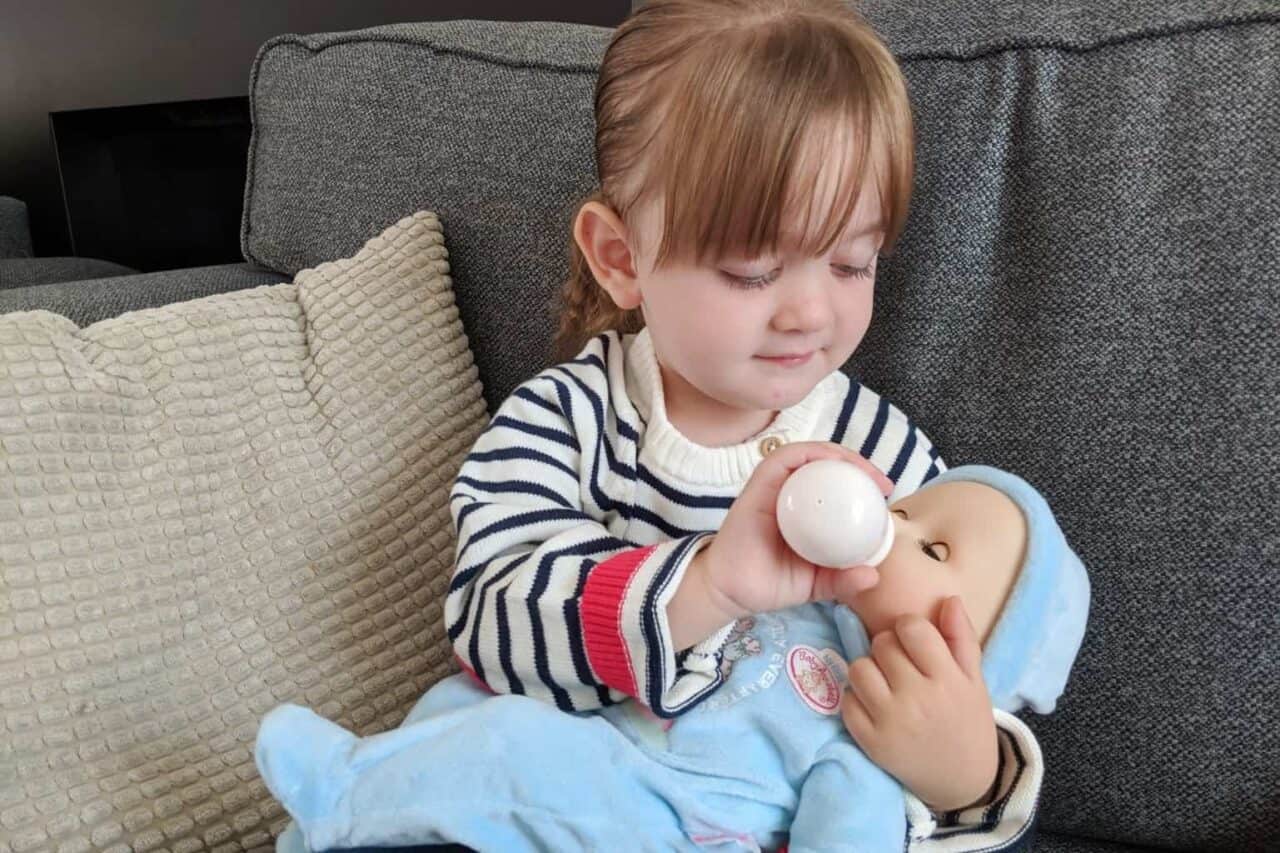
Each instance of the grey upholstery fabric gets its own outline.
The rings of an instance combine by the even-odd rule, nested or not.
[[[16,258],[0,258],[0,290],[62,282],[71,282],[112,277],[126,276],[136,274],[137,270],[109,261],[88,258],[70,257],[45,257],[39,258],[20,257]]]
[[[1158,848],[1138,847],[1087,838],[1039,833],[1035,838],[1030,849],[1036,853],[1144,853],[1144,851],[1153,851]]]
[[[24,310],[45,309],[67,316],[81,327],[129,311],[161,306],[217,293],[288,281],[290,277],[242,263],[106,278],[86,282],[73,281],[4,290],[0,288],[0,313]],[[6,262],[0,260],[0,271]]]
[[[1084,49],[1046,45],[978,53],[964,60],[923,55],[904,59],[919,126],[919,176],[908,232],[877,286],[877,319],[850,369],[917,417],[949,460],[991,463],[1017,471],[1042,488],[1094,579],[1094,607],[1075,677],[1056,715],[1028,718],[1047,757],[1041,829],[1180,849],[1256,849],[1274,835],[1280,814],[1280,737],[1275,651],[1280,645],[1280,542],[1275,509],[1280,500],[1280,151],[1280,13],[1256,22],[1157,30]]]
[[[349,251],[409,210],[432,209],[449,224],[449,247],[458,305],[472,341],[491,410],[548,355],[553,296],[567,263],[570,216],[594,183],[590,136],[595,71],[611,31],[578,24],[457,22],[396,25],[351,33],[278,37],[263,46],[253,67],[250,96],[254,124],[242,232],[244,257],[262,266],[291,273],[329,255]]]
[[[27,258],[33,254],[26,204],[18,199],[6,196],[0,196],[0,260],[12,258]]]
[[[1026,476],[1047,494],[1094,579],[1095,610],[1075,679],[1054,717],[1029,717],[1047,756],[1040,830],[1182,849],[1257,849],[1280,823],[1280,748],[1274,716],[1277,589],[1280,418],[1279,269],[1280,10],[1275,2],[915,2],[868,2],[867,11],[902,59],[917,113],[920,164],[913,214],[896,256],[884,261],[873,330],[849,369],[914,415],[950,460],[1000,464]],[[591,93],[608,30],[570,25],[452,22],[273,40],[260,51],[251,81],[255,128],[242,239],[247,259],[288,272],[354,247],[408,210],[429,206],[447,222],[457,296],[492,408],[548,359],[554,295],[564,273],[570,219],[578,199],[593,188]]]

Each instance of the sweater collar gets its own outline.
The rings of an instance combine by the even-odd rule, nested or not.
[[[705,486],[742,486],[763,458],[760,445],[766,437],[776,437],[785,443],[814,440],[819,418],[835,390],[836,374],[831,374],[818,383],[806,397],[791,407],[781,410],[769,425],[741,443],[715,447],[700,445],[685,437],[668,419],[660,369],[648,327],[623,339],[627,393],[637,412],[646,424],[641,442],[641,457],[645,463],[687,483]]]

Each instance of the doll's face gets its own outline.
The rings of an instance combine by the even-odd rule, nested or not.
[[[960,596],[981,642],[985,642],[1014,584],[1025,553],[1027,534],[1024,515],[1012,500],[994,488],[976,482],[956,481],[925,488],[894,503],[890,508],[895,526],[895,542],[887,558],[880,564],[878,585],[856,596],[850,604],[871,637],[891,627],[899,616],[917,613],[936,625],[941,602],[954,595]]]

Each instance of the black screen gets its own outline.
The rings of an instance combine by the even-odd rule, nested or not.
[[[239,233],[251,128],[247,96],[216,99],[50,113],[50,123],[62,183],[73,254],[108,260],[146,271],[240,262]]]

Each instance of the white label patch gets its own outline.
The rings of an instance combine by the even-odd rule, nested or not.
[[[826,715],[833,715],[838,712],[841,698],[841,685],[832,673],[829,665],[828,650],[819,651],[806,645],[797,645],[791,649],[787,656],[785,668],[792,685],[805,703],[816,712]]]

